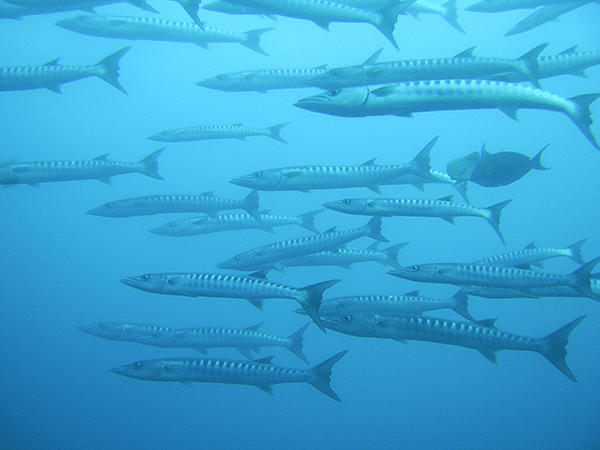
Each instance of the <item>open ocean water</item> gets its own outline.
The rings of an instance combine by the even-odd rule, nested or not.
[[[500,330],[542,337],[581,315],[588,315],[569,337],[567,363],[579,381],[574,384],[537,353],[501,350],[496,367],[475,350],[426,342],[403,343],[321,332],[313,323],[305,333],[304,351],[312,366],[344,349],[349,353],[333,367],[331,386],[343,402],[335,402],[306,383],[275,385],[273,398],[253,386],[198,383],[193,386],[136,380],[112,374],[109,369],[143,359],[201,355],[190,349],[165,349],[100,339],[78,331],[79,326],[101,322],[135,322],[177,327],[247,327],[263,321],[262,331],[286,337],[306,323],[308,318],[292,313],[299,305],[292,300],[266,299],[263,313],[243,299],[192,298],[149,294],[118,283],[124,277],[157,272],[219,272],[214,265],[252,247],[310,234],[297,226],[279,227],[276,236],[256,229],[178,238],[155,235],[147,230],[186,215],[158,215],[117,219],[87,215],[87,211],[108,201],[151,194],[197,194],[210,191],[223,198],[242,199],[250,190],[228,183],[231,179],[257,170],[296,165],[356,165],[375,157],[380,164],[408,163],[431,138],[441,135],[431,154],[433,169],[444,171],[448,161],[479,150],[485,142],[489,151],[511,150],[531,156],[550,143],[541,160],[551,171],[533,171],[514,184],[498,188],[468,187],[471,204],[485,207],[511,198],[500,219],[506,247],[482,218],[457,218],[455,226],[436,218],[383,218],[383,234],[393,243],[410,242],[399,254],[400,264],[475,260],[525,247],[531,240],[544,247],[563,247],[585,238],[584,260],[599,256],[600,155],[566,115],[552,111],[520,110],[518,123],[496,110],[417,113],[411,119],[396,117],[342,118],[307,112],[291,105],[300,98],[320,92],[317,88],[228,93],[195,86],[196,81],[223,73],[254,69],[357,65],[384,46],[380,61],[451,56],[476,45],[475,55],[515,58],[544,42],[550,43],[543,54],[555,54],[577,44],[581,51],[600,50],[600,6],[591,3],[531,31],[507,38],[502,35],[531,11],[525,10],[488,14],[464,11],[469,2],[458,0],[458,19],[467,34],[461,34],[436,15],[400,16],[395,31],[399,52],[372,25],[332,23],[328,33],[310,22],[282,17],[276,22],[256,16],[232,16],[200,10],[200,18],[212,27],[235,31],[275,27],[260,39],[268,58],[237,44],[210,44],[210,51],[191,44],[120,40],[86,36],[56,27],[53,22],[82,12],[34,16],[0,22],[0,66],[39,65],[61,56],[60,64],[93,64],[126,45],[134,46],[121,60],[120,81],[130,95],[126,96],[97,77],[62,85],[62,96],[45,89],[0,93],[1,161],[86,160],[110,152],[110,159],[136,162],[163,145],[145,139],[152,133],[185,126],[242,123],[260,128],[291,121],[280,133],[290,146],[264,137],[168,144],[158,163],[163,182],[136,173],[113,178],[114,187],[94,180],[13,186],[0,190],[2,256],[0,266],[0,449],[378,449],[591,449],[600,447],[600,305],[588,298],[492,299],[470,297],[470,313],[477,319],[496,318]],[[453,296],[456,286],[421,284],[388,276],[389,268],[370,262],[356,264],[352,272],[338,267],[288,269],[283,273],[270,271],[269,279],[298,287],[336,278],[343,280],[324,295],[401,294],[417,289],[431,297]],[[364,188],[311,192],[260,192],[260,209],[295,215],[319,208],[322,203],[349,197],[377,196]],[[600,91],[600,66],[587,69],[588,79],[567,75],[540,81],[544,89],[565,97]],[[382,187],[383,196],[434,199],[458,193],[449,185],[427,185],[425,193],[407,185]],[[325,211],[314,220],[319,230],[354,228],[369,218]],[[299,368],[308,367],[284,348],[264,348],[262,356],[275,355],[275,364]],[[151,1],[165,18],[190,21],[178,3]],[[96,8],[100,14],[152,15],[124,3]],[[548,272],[569,273],[578,265],[562,257],[544,263]],[[234,349],[211,349],[208,356],[243,359]],[[427,315],[460,319],[453,311],[441,310]],[[372,241],[363,237],[348,246],[365,249]],[[600,100],[590,108],[600,122]],[[591,130],[600,136],[597,122]]]

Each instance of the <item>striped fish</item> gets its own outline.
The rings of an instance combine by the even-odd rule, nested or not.
[[[157,333],[167,333],[175,330],[174,328],[155,325],[132,323],[110,322],[104,322],[85,326],[80,326],[79,330],[92,335],[106,339],[118,341],[125,341],[134,342],[140,338],[152,336]]]
[[[163,131],[148,137],[147,139],[156,141],[167,142],[182,142],[217,139],[232,139],[245,140],[246,137],[255,136],[266,136],[283,143],[289,143],[281,137],[279,133],[281,129],[291,122],[286,122],[266,128],[248,127],[238,124],[224,126],[220,125],[214,126],[202,126],[181,128]]]
[[[140,361],[111,369],[110,371],[131,378],[153,381],[161,381],[180,382],[186,384],[193,382],[208,382],[249,385],[257,387],[272,396],[272,386],[276,384],[306,382],[335,400],[341,401],[329,385],[332,366],[340,360],[348,351],[342,351],[310,369],[294,369],[277,366],[270,363],[271,357],[252,362],[217,359],[191,358],[175,358]]]

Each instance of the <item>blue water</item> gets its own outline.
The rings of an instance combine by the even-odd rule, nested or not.
[[[459,21],[468,34],[460,34],[437,16],[400,17],[395,31],[399,52],[371,25],[333,23],[329,33],[308,22],[284,18],[235,17],[200,11],[201,18],[213,27],[238,31],[274,26],[261,40],[269,58],[235,44],[213,44],[208,52],[194,45],[138,41],[122,60],[120,81],[130,95],[126,96],[96,77],[65,84],[61,96],[47,90],[0,93],[1,160],[20,161],[90,159],[109,151],[114,160],[137,161],[161,146],[144,138],[161,130],[204,124],[243,124],[264,127],[291,121],[281,134],[290,146],[266,138],[169,144],[159,161],[163,182],[136,174],[114,177],[114,187],[93,180],[45,184],[38,190],[23,184],[2,190],[0,233],[2,239],[0,323],[0,447],[10,449],[304,449],[308,448],[351,449],[392,448],[417,449],[534,449],[599,448],[600,306],[588,298],[490,300],[471,297],[469,310],[478,319],[497,317],[499,329],[541,337],[581,315],[588,316],[571,335],[567,360],[579,383],[572,383],[538,353],[501,351],[496,367],[474,350],[422,342],[401,343],[321,332],[312,324],[305,334],[305,354],[313,365],[346,348],[349,352],[333,369],[331,386],[343,401],[339,404],[306,384],[276,385],[273,398],[251,386],[143,382],[111,374],[108,369],[139,360],[173,356],[197,356],[192,349],[168,350],[100,339],[80,332],[78,326],[105,321],[139,322],[178,327],[220,326],[243,327],[265,322],[261,330],[286,337],[307,322],[305,317],[291,313],[299,305],[291,300],[267,299],[262,313],[243,300],[172,297],[145,293],[118,283],[123,277],[155,272],[216,272],[215,264],[249,248],[307,234],[299,227],[281,227],[274,236],[257,229],[176,239],[148,233],[155,226],[181,217],[174,215],[115,219],[89,216],[85,211],[111,200],[150,194],[193,194],[213,190],[223,198],[243,198],[249,191],[228,183],[229,179],[261,169],[304,164],[359,164],[376,156],[381,164],[407,163],[433,136],[441,136],[432,153],[432,168],[443,171],[448,160],[479,150],[485,142],[489,151],[512,150],[532,156],[550,142],[542,161],[552,171],[534,171],[510,186],[493,189],[470,186],[471,203],[482,207],[513,198],[501,217],[506,247],[483,219],[458,217],[456,227],[436,218],[384,218],[383,233],[392,243],[411,242],[399,256],[401,265],[443,261],[470,261],[521,248],[535,240],[539,246],[562,247],[588,237],[582,251],[586,260],[599,256],[600,155],[565,114],[523,109],[518,123],[496,110],[421,113],[410,119],[391,117],[345,119],[310,113],[290,106],[318,89],[273,91],[268,94],[218,92],[194,86],[195,81],[221,73],[262,68],[309,68],[327,63],[331,67],[360,63],[383,45],[382,60],[451,56],[476,44],[476,54],[513,58],[546,41],[548,55],[578,44],[581,51],[600,50],[599,5],[589,4],[535,30],[508,38],[501,36],[530,11],[485,14],[462,11],[470,2],[459,0]],[[73,12],[0,22],[0,66],[37,65],[61,56],[62,64],[92,64],[131,42],[83,36],[54,26],[53,21],[80,14]],[[293,268],[268,275],[273,280],[298,287],[333,278],[343,279],[325,295],[400,294],[420,288],[424,296],[452,296],[455,286],[419,284],[388,276],[384,266],[363,262],[350,271],[339,268]],[[293,215],[316,209],[325,201],[374,195],[364,188],[343,191],[260,193],[260,208]],[[545,89],[565,97],[600,91],[600,67],[588,69],[588,78],[565,76],[541,81]],[[456,193],[447,185],[429,185],[423,193],[409,186],[383,186],[383,196],[433,199]],[[319,229],[361,226],[367,219],[327,211],[315,219]],[[264,349],[280,365],[303,368],[303,364],[286,349]],[[189,20],[176,2],[152,1],[166,18]],[[133,15],[146,14],[126,4],[97,8],[102,14]],[[547,270],[568,274],[577,266],[566,258],[546,262]],[[209,356],[238,359],[236,350],[214,350]],[[452,311],[439,311],[431,315],[459,319]],[[364,237],[351,246],[365,249],[371,242]],[[600,102],[591,109],[600,118]],[[600,137],[597,123],[591,129]]]

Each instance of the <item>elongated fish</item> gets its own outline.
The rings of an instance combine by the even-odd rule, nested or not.
[[[260,36],[274,28],[265,28],[238,33],[206,27],[200,28],[194,23],[184,22],[151,17],[106,16],[94,15],[82,15],[73,18],[60,20],[54,23],[60,27],[87,35],[122,39],[159,41],[192,43],[208,50],[208,43],[238,43],[263,55],[268,55],[260,46]]]
[[[475,321],[468,311],[468,295],[460,289],[453,297],[443,299],[437,298],[421,297],[418,290],[400,296],[396,295],[376,295],[341,297],[324,300],[319,309],[319,315],[322,317],[341,316],[345,314],[380,314],[384,315],[407,314],[420,314],[424,312],[448,308],[470,321]],[[303,310],[299,309],[294,312],[305,314]]]
[[[474,285],[518,289],[526,293],[532,288],[555,286],[568,286],[585,296],[600,301],[600,297],[590,289],[590,272],[600,261],[600,256],[579,267],[579,268],[570,274],[555,274],[538,271],[498,266],[454,263],[443,263],[414,265],[397,270],[387,272],[394,276],[415,281],[459,285],[459,286]]]
[[[528,268],[532,265],[539,267],[543,267],[542,262],[548,259],[564,256],[583,266],[585,263],[582,258],[581,247],[588,239],[583,239],[565,248],[538,248],[533,241],[522,250],[499,255],[483,259],[473,262],[474,265],[487,265],[507,267]]]
[[[269,232],[274,233],[273,228],[277,226],[292,225],[298,225],[314,233],[320,233],[314,226],[314,217],[325,209],[320,209],[296,216],[275,215],[268,212],[259,212],[260,222],[248,214],[221,214],[214,217],[199,217],[174,221],[168,223],[149,231],[160,235],[177,237],[198,235],[216,232],[228,231],[246,229],[260,229]]]
[[[335,400],[341,401],[329,385],[332,366],[342,358],[348,351],[343,351],[310,369],[293,369],[272,365],[270,361],[272,357],[264,358],[255,362],[217,359],[189,358],[175,358],[140,361],[111,369],[110,371],[131,378],[153,381],[163,381],[180,382],[186,384],[192,382],[211,382],[231,384],[239,384],[255,386],[272,396],[272,386],[276,384],[306,382]]]
[[[504,36],[510,36],[528,31],[541,25],[554,20],[564,14],[587,4],[591,2],[591,0],[586,0],[580,1],[545,5],[528,16],[520,21],[507,32]]]
[[[385,7],[378,10],[365,9],[354,7],[349,5],[326,0],[226,0],[230,3],[249,7],[267,14],[280,15],[294,18],[310,20],[325,30],[329,31],[329,23],[337,22],[369,23],[376,27],[392,44],[395,48],[399,48],[393,34],[398,15],[415,2],[415,0],[395,1],[388,2]]]
[[[402,315],[342,314],[342,315],[322,318],[327,328],[346,334],[363,337],[370,337],[394,339],[403,342],[407,340],[415,340],[440,343],[470,348],[477,350],[493,363],[497,365],[497,351],[504,350],[534,351],[541,354],[570,380],[577,381],[565,361],[566,347],[570,334],[586,316],[579,317],[544,337],[534,338],[502,331],[494,326],[496,319],[482,320],[472,323],[407,314]]]
[[[235,348],[249,359],[253,360],[250,350],[259,353],[260,348],[273,346],[284,347],[288,349],[305,363],[309,363],[302,351],[303,345],[303,334],[310,322],[287,338],[283,338],[257,331],[263,323],[242,329],[232,328],[218,328],[214,327],[194,328],[167,329],[158,331],[149,336],[140,337],[137,342],[153,346],[165,348],[194,348],[204,354],[208,348]]]
[[[469,216],[482,217],[491,225],[503,242],[505,241],[499,228],[500,215],[503,208],[509,204],[511,200],[504,201],[486,208],[480,208],[469,205],[452,202],[452,195],[437,200],[415,199],[370,199],[348,198],[343,200],[322,204],[327,208],[332,210],[355,215],[392,216],[435,217],[439,217],[448,222],[454,224],[454,217]]]
[[[300,288],[296,288],[272,282],[265,278],[266,272],[258,272],[248,276],[199,273],[169,273],[147,274],[122,279],[121,282],[129,286],[148,292],[169,295],[176,295],[196,297],[241,298],[246,299],[261,311],[263,300],[269,298],[285,298],[297,300],[321,330],[325,331],[317,312],[322,299],[323,292],[341,280],[331,280]]]
[[[499,81],[479,80],[437,80],[433,81],[409,82],[377,88],[361,87],[336,89],[299,100],[294,106],[311,111],[337,116],[350,117],[359,117],[385,115],[393,115],[410,118],[414,112],[471,109],[499,109],[513,119],[517,120],[517,110],[523,108],[551,110],[562,112],[568,116],[579,128],[593,145],[600,151],[600,147],[590,129],[592,122],[589,105],[600,96],[599,93],[581,95],[566,99],[537,88]]]
[[[254,270],[260,270],[266,267],[284,269],[277,263],[285,259],[339,248],[345,244],[361,237],[367,236],[380,241],[388,242],[386,238],[381,235],[381,217],[374,217],[365,225],[358,228],[336,232],[334,228],[323,233],[306,237],[288,240],[262,246],[241,253],[226,261],[217,264],[217,268],[249,271]]]
[[[600,51],[577,52],[577,46],[573,46],[556,55],[540,56],[538,59],[538,78],[545,78],[568,74],[585,77],[585,69],[596,65],[600,64]],[[514,81],[520,81],[518,78]]]
[[[241,124],[237,124],[226,126],[219,125],[215,126],[204,126],[188,127],[164,131],[148,137],[147,139],[156,141],[167,142],[181,142],[205,140],[218,139],[234,139],[245,140],[246,137],[253,136],[266,136],[283,143],[289,143],[281,137],[279,133],[281,129],[291,122],[286,122],[266,128],[248,127]]]
[[[112,184],[111,177],[113,176],[131,173],[139,173],[160,180],[164,180],[158,173],[158,164],[157,159],[164,149],[159,149],[136,163],[107,160],[108,153],[91,160],[59,161],[43,161],[15,163],[0,165],[0,184],[8,185],[17,184],[26,184],[39,188],[39,183],[65,181],[96,179],[110,185]]]
[[[101,323],[78,327],[80,330],[91,335],[110,340],[135,342],[139,338],[152,336],[157,333],[170,332],[173,328],[156,325],[133,323],[111,322],[103,322]]]
[[[281,191],[291,190],[308,192],[312,189],[330,189],[354,187],[366,187],[375,192],[380,194],[379,185],[384,181],[408,174],[413,174],[428,177],[430,168],[430,151],[439,137],[435,137],[423,148],[410,163],[399,165],[375,165],[373,159],[366,162],[359,166],[296,166],[259,171],[231,180],[233,184],[258,190]]]
[[[127,217],[168,213],[201,212],[214,216],[218,211],[234,209],[244,209],[256,220],[260,222],[258,198],[258,191],[253,190],[244,200],[235,200],[225,199],[214,196],[212,191],[199,195],[152,195],[119,200],[107,203],[88,211],[87,214],[108,217]]]
[[[465,8],[467,11],[491,13],[492,12],[501,12],[522,9],[528,9],[541,7],[551,5],[556,5],[573,3],[573,0],[482,0]]]
[[[118,81],[119,73],[119,60],[132,47],[128,46],[110,55],[94,65],[86,65],[71,66],[58,64],[59,57],[41,66],[7,67],[0,67],[0,91],[28,90],[41,88],[45,88],[57,93],[61,93],[61,85],[65,83],[93,76],[100,78],[127,95],[127,93]]]
[[[487,298],[493,298],[497,299],[504,298],[532,298],[555,297],[564,297],[569,298],[580,297],[584,297],[582,294],[567,286],[550,286],[530,289],[526,293],[517,289],[495,287],[479,286],[463,286],[462,289],[466,294]],[[600,274],[592,274],[590,281],[590,290],[600,297]],[[597,300],[595,297],[593,300]]]
[[[224,0],[217,0],[204,5],[203,3],[202,8],[209,11],[217,12],[234,15],[256,15],[269,18],[277,22],[277,16],[272,14],[266,14],[257,9],[239,4],[233,4],[228,2]]]
[[[473,56],[474,46],[450,58],[435,58],[411,60],[402,60],[376,63],[381,49],[376,52],[361,65],[333,68],[314,78],[307,81],[307,85],[319,87],[325,89],[395,83],[406,81],[448,79],[474,79],[481,78],[494,79],[499,75],[506,77],[513,75],[517,75],[538,85],[537,76],[538,57],[548,44],[542,44],[537,46],[517,59],[509,59]]]

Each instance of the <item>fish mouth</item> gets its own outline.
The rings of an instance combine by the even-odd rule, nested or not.
[[[120,282],[126,285],[133,287],[137,287],[139,286],[139,282],[133,277],[127,277],[122,279],[121,278]]]
[[[161,134],[159,133],[157,134],[152,135],[146,138],[148,139],[148,140],[164,142],[166,141],[165,139],[161,138]]]
[[[396,277],[402,278],[402,276],[403,270],[401,269],[399,270],[391,270],[386,273]]]
[[[341,210],[339,202],[330,202],[322,204],[323,207],[333,210],[339,211]]]
[[[304,98],[299,100],[292,105],[304,109],[309,109],[313,108],[315,104],[323,104],[328,102],[328,97],[322,94]]]
[[[124,375],[126,374],[126,369],[125,369],[122,367],[116,367],[109,369],[109,372],[112,372],[117,374]]]
[[[243,187],[249,187],[251,186],[250,179],[247,177],[240,177],[230,180],[230,183]]]

